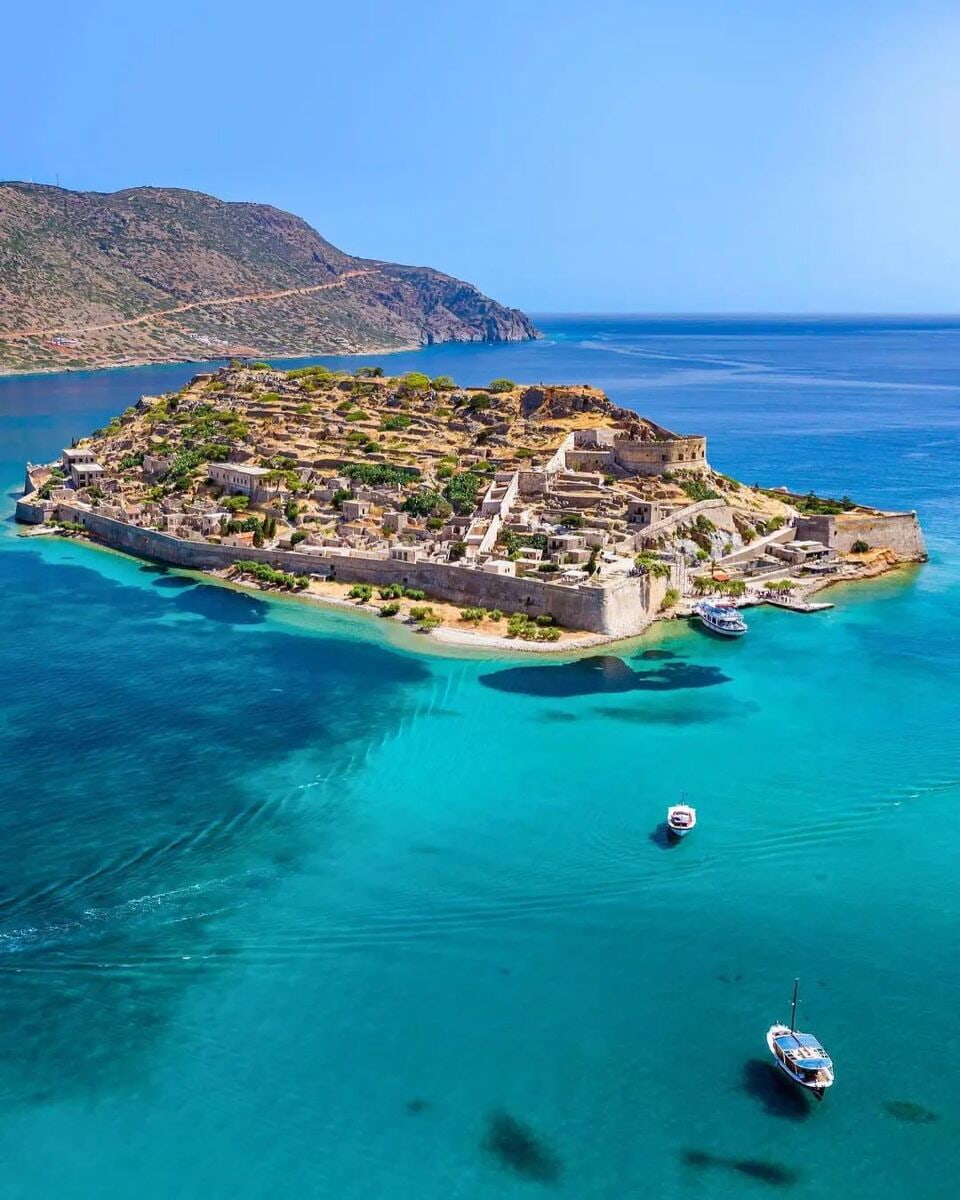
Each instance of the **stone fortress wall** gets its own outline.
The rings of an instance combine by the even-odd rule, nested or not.
[[[891,513],[854,511],[836,516],[807,516],[798,518],[795,524],[797,540],[812,540],[821,542],[840,554],[850,553],[854,544],[860,540],[873,549],[889,549],[902,561],[921,561],[927,558],[925,543],[916,512]]]
[[[535,616],[549,613],[562,626],[618,637],[637,635],[649,624],[663,597],[666,583],[645,575],[626,577],[608,584],[571,587],[524,577],[500,576],[467,567],[435,562],[407,562],[357,553],[343,554],[312,547],[308,552],[229,547],[198,540],[190,540],[129,524],[65,502],[43,505],[21,500],[17,506],[17,520],[35,524],[51,518],[81,524],[99,541],[118,550],[184,568],[200,570],[224,569],[239,559],[259,561],[283,571],[311,574],[347,583],[396,584],[423,589],[430,597],[458,604],[497,607],[508,613],[523,611]]]
[[[554,457],[569,470],[602,472],[618,467],[632,475],[655,476],[672,469],[703,471],[709,470],[706,454],[706,438],[698,435],[679,435],[651,422],[645,421],[654,436],[649,439],[631,438],[608,428],[579,430],[568,436]]]

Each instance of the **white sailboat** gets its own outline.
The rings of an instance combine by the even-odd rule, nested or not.
[[[792,1080],[813,1093],[818,1100],[822,1100],[825,1090],[834,1083],[834,1071],[832,1061],[820,1042],[813,1034],[801,1032],[796,1029],[796,1011],[798,1000],[799,979],[795,979],[791,1011],[791,1021],[789,1026],[778,1023],[771,1026],[767,1034],[767,1044],[777,1066]]]
[[[683,837],[695,827],[697,822],[697,813],[694,807],[686,803],[681,803],[668,807],[667,812],[666,823],[668,831],[676,837]]]

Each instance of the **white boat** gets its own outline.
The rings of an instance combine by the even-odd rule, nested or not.
[[[694,607],[693,612],[707,629],[719,635],[729,637],[738,637],[746,633],[748,628],[739,611],[733,604],[701,601]]]
[[[693,806],[682,803],[668,807],[666,823],[668,831],[678,837],[683,837],[695,827],[697,819],[696,810]]]
[[[792,1080],[813,1093],[818,1100],[822,1100],[824,1092],[834,1083],[833,1062],[815,1035],[796,1030],[795,1025],[799,980],[795,980],[790,1026],[778,1023],[771,1026],[767,1034],[767,1044],[777,1066]]]

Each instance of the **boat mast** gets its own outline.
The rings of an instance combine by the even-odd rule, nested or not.
[[[795,1017],[798,1000],[798,994],[799,978],[795,978],[792,1002],[791,1011],[791,1016],[790,1029],[791,1033],[795,1033]]]

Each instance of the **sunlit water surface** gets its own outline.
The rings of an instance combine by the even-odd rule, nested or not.
[[[627,650],[572,663],[416,653],[372,621],[293,602],[268,602],[80,544],[0,536],[0,1192],[8,1200],[305,1196],[389,1200],[562,1195],[593,1200],[638,1196],[949,1197],[960,1174],[960,1100],[951,1035],[957,1004],[960,584],[960,325],[944,322],[756,322],[549,318],[536,345],[432,348],[388,361],[481,384],[496,376],[591,383],[669,426],[708,435],[714,465],[740,477],[920,510],[933,561],[870,586],[834,591],[835,610],[815,617],[754,611],[748,637],[732,645],[674,626]],[[0,381],[0,474],[9,515],[25,458],[44,459],[142,394],[180,386],[191,367]],[[803,977],[802,1022],[821,1036],[837,1063],[837,1085],[819,1107],[780,1081],[766,1060],[765,1027],[786,1015],[794,975]],[[674,849],[662,837],[663,809],[684,790],[700,807],[698,831]]]

